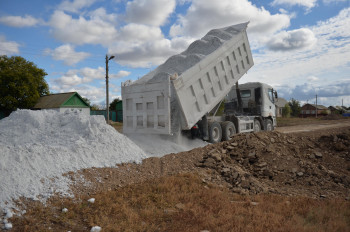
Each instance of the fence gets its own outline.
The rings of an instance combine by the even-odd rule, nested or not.
[[[109,111],[109,119],[115,122],[122,122],[123,118],[123,116],[122,111],[118,110],[119,111]],[[94,110],[96,111],[91,110],[90,113],[90,115],[102,115],[106,118],[107,118],[107,114],[106,110]]]

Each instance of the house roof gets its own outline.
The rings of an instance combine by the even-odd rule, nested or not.
[[[328,108],[322,105],[317,105],[317,109],[322,110],[328,110]],[[316,108],[316,105],[314,104],[305,104],[303,107],[307,105],[311,105],[312,107]]]
[[[277,102],[275,104],[276,106],[281,108],[285,107],[285,106],[288,102],[283,98],[278,98]]]
[[[344,107],[340,106],[335,106],[336,109],[340,110],[344,110]]]
[[[69,92],[67,93],[51,94],[40,97],[33,109],[49,109],[54,108],[69,107],[78,106],[84,108],[90,107],[89,106],[89,104],[85,102],[85,100],[76,92]],[[73,104],[71,100],[75,98],[79,99],[77,100],[79,101],[74,101],[77,103]]]

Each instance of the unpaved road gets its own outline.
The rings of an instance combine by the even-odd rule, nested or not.
[[[307,132],[325,129],[331,129],[349,127],[350,125],[350,120],[325,120],[324,122],[317,124],[301,125],[291,126],[281,127],[277,127],[275,130],[282,133],[290,133],[303,132]]]

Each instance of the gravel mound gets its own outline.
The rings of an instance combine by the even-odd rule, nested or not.
[[[70,180],[61,174],[85,168],[98,167],[111,167],[119,163],[132,162],[141,162],[147,155],[135,144],[125,136],[119,133],[113,128],[106,124],[103,116],[89,116],[74,112],[59,113],[54,111],[42,111],[18,110],[0,122],[0,208],[13,206],[12,199],[23,197],[34,199],[45,199],[56,192],[63,194],[69,194],[69,186]]]

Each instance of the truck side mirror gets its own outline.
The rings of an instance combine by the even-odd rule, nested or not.
[[[278,99],[278,96],[277,91],[274,91],[275,98]]]

